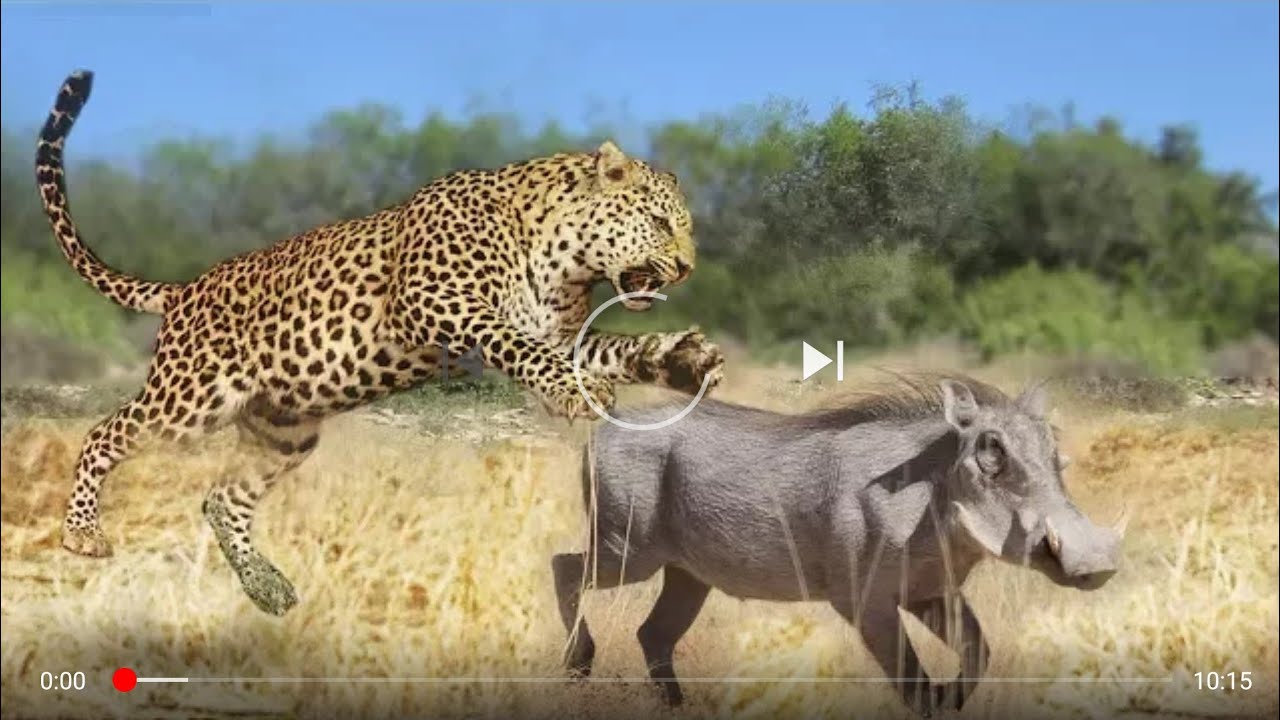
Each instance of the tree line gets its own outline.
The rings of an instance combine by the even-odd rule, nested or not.
[[[1127,137],[1114,117],[1084,126],[1069,113],[1030,112],[1018,127],[993,127],[975,120],[958,99],[926,100],[911,86],[879,89],[863,113],[841,104],[820,118],[782,101],[650,128],[644,146],[625,149],[677,174],[693,208],[700,255],[694,278],[648,315],[611,318],[617,326],[674,328],[687,321],[762,349],[804,338],[839,338],[852,347],[877,348],[937,335],[956,335],[990,357],[1011,352],[1097,355],[1133,361],[1157,372],[1196,368],[1204,352],[1256,334],[1277,336],[1276,196],[1244,173],[1207,170],[1194,129],[1170,124],[1153,143]],[[324,222],[361,215],[403,200],[417,187],[453,170],[486,167],[560,151],[591,149],[612,133],[606,128],[575,135],[554,124],[530,130],[512,114],[488,113],[457,120],[433,113],[413,125],[391,107],[365,105],[324,115],[302,139],[261,138],[244,147],[209,138],[157,141],[134,168],[93,158],[93,148],[69,147],[71,202],[90,243],[107,262],[149,279],[186,281],[220,259],[265,245]],[[35,131],[4,128],[0,219],[4,328],[119,352],[126,315],[98,298],[65,268],[40,209],[31,169]]]

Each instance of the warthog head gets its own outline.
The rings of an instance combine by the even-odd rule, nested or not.
[[[954,527],[986,551],[1009,562],[1031,566],[1061,585],[1091,590],[1102,586],[1116,571],[1126,520],[1123,515],[1113,528],[1098,527],[1074,506],[1067,494],[1061,477],[1068,460],[1059,453],[1053,430],[1044,417],[1046,400],[1043,389],[1037,386],[1005,405],[979,405],[966,384],[946,379],[941,384],[944,416],[959,436],[959,452],[950,477],[950,514]]]

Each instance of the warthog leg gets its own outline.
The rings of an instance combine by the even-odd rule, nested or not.
[[[595,645],[585,620],[579,612],[581,596],[584,585],[584,574],[586,557],[584,553],[556,554],[551,561],[560,615],[569,639],[570,644],[565,653],[564,662],[571,675],[585,677],[590,675],[595,652]]]
[[[673,668],[674,647],[696,619],[711,588],[682,568],[668,564],[664,570],[663,588],[650,614],[637,632],[637,637],[642,647],[651,678],[664,690],[666,701],[674,707],[683,703],[683,695]]]
[[[934,709],[949,708],[960,709],[976,688],[988,665],[989,649],[978,620],[963,597],[956,593],[951,599],[950,608],[945,598],[937,598],[915,602],[908,605],[907,610],[918,617],[925,625],[960,656],[960,671],[956,681],[933,687],[934,693],[924,693],[920,699],[932,702],[915,708],[927,713]],[[913,677],[928,681],[928,677],[909,643],[903,677]]]
[[[845,619],[858,628],[868,649],[907,705],[923,716],[929,717],[935,708],[941,707],[944,687],[934,685],[920,663],[901,622],[896,598],[887,594],[871,596],[859,615],[855,614],[852,602],[843,593],[833,598],[832,605]]]
[[[570,641],[565,654],[564,662],[571,675],[585,677],[590,675],[595,652],[595,644],[580,609],[581,594],[586,587],[606,589],[647,580],[661,567],[662,558],[656,556],[639,554],[627,557],[620,551],[616,551],[607,543],[596,543],[597,551],[593,554],[588,552],[557,554],[551,559],[560,615]],[[661,595],[653,613],[657,613],[664,604]]]

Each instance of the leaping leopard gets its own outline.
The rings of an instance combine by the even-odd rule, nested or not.
[[[485,363],[507,374],[536,394],[554,412],[572,418],[592,414],[573,374],[570,352],[589,310],[592,285],[607,279],[619,293],[683,283],[696,264],[691,215],[675,176],[628,157],[611,141],[592,153],[558,154],[492,169],[455,172],[424,186],[404,202],[357,219],[335,222],[219,263],[188,284],[144,281],[108,267],[85,245],[70,212],[63,161],[64,143],[90,94],[93,73],[78,70],[66,79],[38,139],[35,171],[44,208],[65,257],[82,278],[125,308],[163,315],[146,382],[139,394],[93,428],[83,443],[64,522],[63,545],[73,552],[98,557],[112,554],[99,520],[99,496],[104,480],[117,464],[152,441],[191,438],[233,423],[239,428],[238,464],[210,488],[202,508],[226,557],[257,607],[280,616],[298,600],[289,580],[252,545],[250,531],[255,506],[276,482],[314,451],[323,419],[436,377],[445,348],[478,348]],[[583,388],[603,409],[613,406],[613,383],[653,382],[691,393],[722,379],[723,355],[696,328],[681,332],[630,336],[590,332],[582,348]],[[645,310],[652,301],[632,298],[624,303],[631,310]]]

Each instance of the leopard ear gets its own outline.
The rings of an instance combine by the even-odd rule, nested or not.
[[[602,188],[607,189],[625,184],[630,180],[631,172],[631,161],[616,144],[606,139],[598,148],[595,155],[597,178]]]

